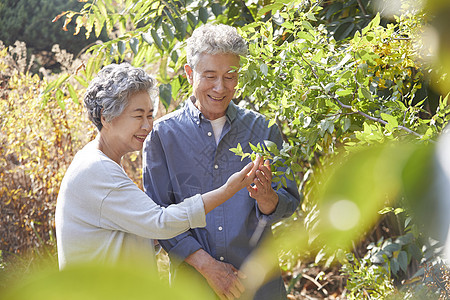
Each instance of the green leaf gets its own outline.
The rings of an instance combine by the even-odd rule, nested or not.
[[[276,155],[280,154],[279,153],[278,148],[276,144],[276,143],[273,142],[269,140],[264,140],[264,143],[268,150],[272,153]]]
[[[261,63],[263,64],[260,64],[260,69],[262,73],[266,76],[267,76],[268,72],[268,67],[265,63]]]
[[[407,271],[408,263],[407,253],[404,251],[400,251],[397,258],[398,261],[401,269],[405,272]]]
[[[243,155],[243,151],[242,147],[240,143],[238,143],[236,147],[237,148],[230,148],[229,150],[234,153],[238,156],[242,156]]]
[[[101,32],[103,29],[103,25],[105,21],[105,17],[101,16],[97,11],[94,11],[95,19],[94,18],[95,30],[95,34],[97,38],[100,36]]]
[[[382,215],[385,214],[392,212],[394,209],[391,207],[386,207],[382,209],[381,209],[378,213]]]
[[[199,10],[199,20],[203,22],[205,24],[207,23],[208,19],[208,15],[207,11],[205,7],[200,7]]]
[[[282,185],[286,188],[287,186],[287,181],[285,177],[281,177],[281,181]]]
[[[80,104],[78,98],[77,94],[73,86],[69,83],[67,83],[67,87],[71,98],[73,102],[79,105]]]
[[[258,11],[257,17],[261,17],[270,11],[276,12],[276,11],[281,9],[284,5],[283,3],[278,2],[264,6],[260,11]]]
[[[151,29],[150,31],[154,42],[155,42],[155,44],[159,49],[163,50],[162,42],[159,36],[156,31],[157,30]]]
[[[135,38],[131,38],[129,42],[130,47],[134,54],[137,55],[137,54],[139,50],[139,41],[138,39],[134,37]]]
[[[389,123],[386,125],[386,129],[390,131],[398,127],[398,123],[397,119],[393,116],[385,113],[381,113],[380,115],[383,120],[384,120]]]
[[[96,4],[102,16],[106,18],[108,17],[108,15],[105,5],[102,0],[98,0],[97,2],[96,0]]]
[[[391,271],[393,274],[397,274],[399,270],[399,264],[397,258],[392,258],[390,262],[390,265]]]
[[[249,143],[250,146],[253,152],[254,151],[256,153],[261,153],[263,152],[261,148],[261,144],[260,146],[259,142],[256,146],[251,143]]]
[[[184,39],[184,38],[186,34],[186,27],[184,22],[179,18],[174,18],[172,22],[174,26],[176,29],[176,33],[179,35],[180,39]]]
[[[344,133],[345,132],[350,128],[351,124],[351,120],[348,118],[346,117],[341,120],[342,125],[342,129]]]
[[[298,31],[300,32],[297,32],[297,38],[299,39],[303,39],[307,41],[311,41],[315,39],[314,38],[310,33],[302,31]]]
[[[190,12],[187,13],[187,18],[188,22],[192,28],[195,28],[198,22],[197,23],[197,18]]]
[[[216,2],[212,4],[211,7],[213,13],[216,17],[220,15],[221,14],[222,14],[223,9],[221,5],[218,3]]]
[[[409,244],[413,242],[414,238],[413,234],[409,232],[409,233],[406,234],[397,238],[395,241],[396,243],[401,245],[405,245]]]
[[[291,167],[294,172],[299,172],[303,171],[303,169],[301,165],[297,163],[293,163],[292,162]]]
[[[165,23],[162,23],[162,25],[163,31],[166,37],[171,41],[174,39],[174,35],[172,31],[169,26]]]
[[[364,98],[368,100],[373,101],[373,98],[370,92],[365,86],[361,86],[358,90],[358,93],[361,98]]]
[[[335,94],[341,97],[344,97],[352,94],[354,92],[350,89],[341,90],[343,89],[339,90],[338,90],[334,93],[337,93]]]
[[[48,84],[46,88],[44,90],[40,95],[40,97],[47,94],[47,93],[53,89],[59,88],[60,85],[70,77],[70,75],[69,74],[66,74],[62,75],[56,80]]]
[[[74,77],[80,84],[86,88],[88,87],[89,83],[82,77],[78,75],[74,75]]]
[[[339,81],[339,83],[345,82],[349,79],[350,79],[352,75],[352,71],[348,70],[347,70],[343,72],[338,81]]]
[[[170,105],[172,97],[171,86],[170,84],[161,84],[159,87],[159,96],[162,101],[162,102],[166,108]]]
[[[57,89],[55,93],[55,97],[56,99],[58,104],[63,111],[65,110],[65,106],[64,97],[63,99],[64,95],[64,94],[61,89]]]
[[[122,56],[124,53],[126,49],[126,45],[124,41],[120,40],[117,45],[118,45],[118,50],[120,55]]]
[[[152,45],[153,43],[153,41],[151,35],[147,33],[142,33],[141,36],[142,38],[147,44]]]
[[[401,248],[401,246],[399,244],[391,242],[392,243],[388,243],[382,250],[388,253],[389,253],[389,257],[391,257],[393,253],[400,250]]]

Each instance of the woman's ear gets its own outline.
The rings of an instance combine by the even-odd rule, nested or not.
[[[190,67],[187,63],[184,67],[186,75],[187,75],[188,82],[192,85],[193,83],[193,71],[191,67]]]
[[[105,128],[109,127],[110,123],[106,121],[105,117],[102,115],[101,116],[101,123],[103,128]]]

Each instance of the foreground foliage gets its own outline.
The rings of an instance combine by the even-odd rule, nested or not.
[[[258,283],[255,262],[269,269],[274,267],[265,263],[264,251],[279,251],[281,263],[293,296],[300,296],[294,288],[302,276],[294,267],[300,262],[325,269],[337,268],[348,281],[345,292],[350,299],[384,299],[389,296],[410,299],[418,295],[436,298],[449,292],[447,284],[437,284],[446,271],[439,259],[439,244],[423,233],[423,216],[415,214],[423,202],[432,198],[424,192],[430,188],[434,143],[448,121],[450,109],[446,97],[440,97],[429,87],[432,83],[427,74],[433,71],[420,60],[424,55],[420,34],[429,17],[419,9],[405,7],[404,13],[388,20],[375,13],[370,16],[366,10],[368,1],[336,1],[329,5],[318,1],[275,1],[269,4],[228,1],[198,3],[190,2],[114,1],[100,0],[86,5],[79,11],[68,11],[61,14],[66,23],[75,22],[78,30],[85,27],[87,36],[108,32],[111,40],[90,49],[90,54],[47,84],[25,72],[3,75],[11,79],[4,88],[14,93],[4,94],[6,116],[2,116],[2,150],[4,154],[2,180],[10,183],[2,190],[2,209],[14,209],[6,221],[26,228],[25,248],[38,244],[52,243],[52,211],[60,179],[74,152],[94,133],[81,117],[80,96],[94,74],[105,64],[126,60],[151,71],[157,67],[161,101],[167,111],[175,109],[191,90],[181,70],[185,60],[183,41],[200,23],[219,22],[240,26],[240,32],[249,41],[250,54],[243,60],[237,103],[265,114],[281,127],[285,138],[285,146],[279,150],[269,143],[251,146],[254,153],[243,153],[241,144],[232,149],[237,155],[246,156],[259,152],[288,167],[285,173],[278,173],[275,180],[282,186],[284,180],[295,176],[305,197],[302,205],[293,217],[274,226],[278,240],[255,254],[245,270]],[[130,174],[139,183],[139,164],[130,164]],[[6,235],[7,252],[18,253],[21,248],[11,248],[13,237]],[[49,209],[43,212],[34,205],[35,200]],[[425,274],[441,274],[426,281]],[[16,128],[26,128],[26,139]],[[19,175],[25,184],[14,185]],[[320,275],[311,281],[320,285]],[[2,49],[3,58],[8,56],[7,49]]]

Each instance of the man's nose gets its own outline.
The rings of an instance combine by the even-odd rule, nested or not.
[[[222,78],[218,78],[215,83],[214,88],[214,90],[219,91],[219,92],[224,90],[225,89],[224,80]]]

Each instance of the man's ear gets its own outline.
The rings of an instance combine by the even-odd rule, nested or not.
[[[185,64],[184,69],[187,76],[188,81],[192,86],[193,82],[193,69],[189,66],[191,65]]]

